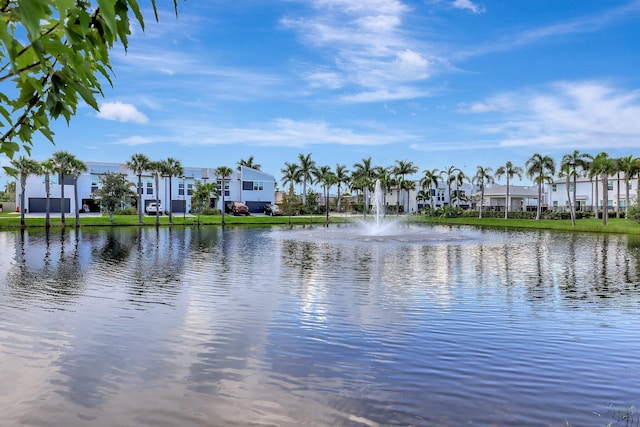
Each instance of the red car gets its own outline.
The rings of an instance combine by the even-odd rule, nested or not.
[[[237,202],[233,201],[235,202],[230,202],[226,204],[225,209],[226,213],[230,213],[234,215],[235,216],[240,215],[244,215],[249,216],[250,214],[248,207],[244,203],[240,202]]]

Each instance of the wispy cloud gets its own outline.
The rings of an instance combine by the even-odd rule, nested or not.
[[[102,119],[119,121],[122,122],[133,122],[142,124],[146,124],[149,120],[147,116],[141,112],[133,105],[120,102],[106,102],[101,105],[97,117]]]
[[[263,147],[301,147],[323,145],[339,145],[372,146],[398,143],[398,140],[416,140],[414,136],[406,132],[388,129],[372,128],[353,129],[345,127],[332,126],[323,121],[302,121],[285,118],[280,118],[269,122],[243,127],[217,127],[203,122],[172,122],[166,124],[166,132],[148,136],[133,136],[114,141],[114,144],[135,146],[136,145],[156,143],[169,143],[185,145],[226,145],[247,144]],[[175,133],[175,129],[180,129],[179,133]]]
[[[468,108],[466,112],[487,113],[498,114],[492,124],[484,127],[483,132],[503,135],[501,145],[509,146],[543,147],[551,150],[561,148],[582,147],[586,149],[606,146],[612,148],[637,147],[640,130],[640,91],[623,90],[605,82],[591,81],[558,82],[544,89],[506,93],[471,105],[492,107],[480,108]]]
[[[547,25],[511,33],[496,40],[483,44],[471,49],[462,50],[455,55],[459,59],[507,50],[548,40],[557,40],[558,37],[598,32],[603,29],[616,24],[618,20],[627,18],[631,14],[638,14],[640,10],[640,0],[634,0],[622,5],[596,13],[556,22]]]
[[[473,13],[477,14],[482,13],[485,11],[484,7],[476,4],[470,0],[454,0],[452,3],[452,7],[459,9],[467,10]]]
[[[364,2],[360,0],[315,0],[311,2],[315,13],[308,17],[285,17],[280,21],[283,28],[296,31],[302,43],[317,50],[329,62],[316,66],[321,72],[312,72],[305,75],[311,87],[317,88],[324,84],[326,89],[348,89],[352,92],[363,92],[363,96],[354,95],[340,96],[341,100],[347,102],[370,102],[371,97],[367,94],[375,93],[382,97],[375,100],[407,99],[400,96],[409,93],[411,98],[420,92],[416,90],[398,91],[398,87],[405,86],[424,81],[432,75],[434,67],[442,61],[430,55],[422,44],[410,36],[409,32],[403,28],[403,19],[411,10],[408,6],[397,0],[373,0]],[[384,98],[384,94],[388,94],[389,98]]]

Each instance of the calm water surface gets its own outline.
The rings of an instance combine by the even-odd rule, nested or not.
[[[229,228],[152,229],[121,228],[44,233],[32,231],[0,233],[0,426],[429,426],[492,425],[571,426],[639,425],[635,406],[640,404],[640,244],[622,236],[528,232],[479,231],[470,228],[406,227],[384,236],[363,236],[357,226],[295,229]]]

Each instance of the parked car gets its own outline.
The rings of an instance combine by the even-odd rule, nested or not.
[[[154,202],[150,202],[145,209],[146,213],[149,215],[155,215],[156,213],[157,211],[161,216],[163,212],[162,209],[161,204],[157,204]]]
[[[225,208],[225,212],[233,214],[235,216],[240,215],[244,215],[249,216],[250,214],[248,207],[244,203],[235,201],[234,202],[230,202],[226,204]]]
[[[274,216],[281,216],[282,212],[278,205],[274,205],[268,204],[264,206],[264,213],[265,215]]]

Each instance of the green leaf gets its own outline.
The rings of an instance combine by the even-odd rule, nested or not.
[[[110,34],[113,35],[117,34],[117,25],[115,17],[115,4],[114,0],[97,0],[100,10],[99,14],[102,18],[103,24],[107,26]],[[112,38],[104,37],[107,42]]]

